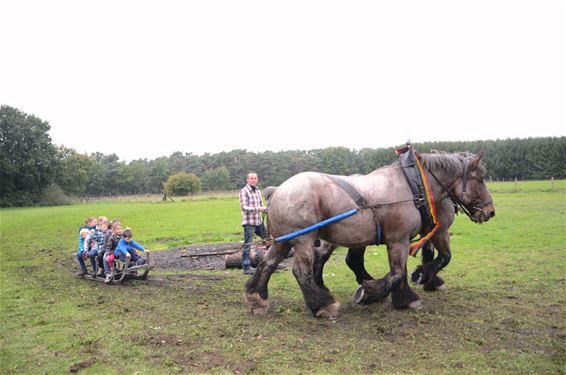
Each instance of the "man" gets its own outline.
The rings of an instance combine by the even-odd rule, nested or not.
[[[263,205],[260,191],[257,186],[258,182],[258,177],[256,172],[250,172],[247,176],[246,181],[247,183],[245,187],[241,189],[239,196],[242,213],[242,225],[244,229],[244,240],[242,258],[242,265],[244,274],[253,274],[255,269],[251,267],[250,254],[250,249],[254,234],[259,236],[264,240],[267,236],[267,232],[260,215],[268,210]]]

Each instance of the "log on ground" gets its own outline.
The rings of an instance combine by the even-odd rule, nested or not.
[[[232,254],[225,255],[225,264],[226,268],[242,268],[242,250]],[[250,259],[252,267],[256,267],[261,261],[267,250],[264,246],[258,246],[256,247],[252,247],[250,251]]]

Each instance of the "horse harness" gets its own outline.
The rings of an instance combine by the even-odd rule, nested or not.
[[[385,205],[404,202],[412,200],[419,212],[423,223],[423,230],[419,239],[412,241],[409,251],[410,255],[415,256],[420,248],[433,236],[440,226],[437,219],[434,198],[430,191],[424,168],[417,155],[410,145],[406,145],[408,146],[396,151],[403,171],[409,185],[413,194],[413,198],[408,200],[396,202],[369,205],[367,201],[355,187],[345,180],[337,176],[331,175],[325,175],[329,178],[344,190],[354,201],[358,205],[359,209],[371,209],[376,226],[376,244],[382,244],[382,232],[377,213],[377,209]],[[439,180],[434,176],[437,181]]]
[[[417,156],[414,150],[409,146],[395,151],[399,157],[399,161],[407,181],[413,194],[413,200],[417,209],[418,209],[425,228],[433,226],[433,221],[434,221],[430,212],[428,201],[426,197],[426,191],[422,176],[417,164]]]
[[[333,175],[325,175],[329,178],[344,190],[354,201],[358,205],[359,209],[366,209],[368,208],[372,210],[372,212],[376,226],[376,244],[380,244],[382,241],[382,233],[381,226],[378,219],[376,209],[383,205],[368,205],[367,201],[361,194],[358,190],[345,180],[337,176]]]

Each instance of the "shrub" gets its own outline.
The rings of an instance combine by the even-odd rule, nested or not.
[[[190,195],[195,193],[201,190],[201,185],[200,180],[195,174],[183,172],[179,172],[169,177],[165,185],[165,192],[170,195],[175,196],[179,196]]]

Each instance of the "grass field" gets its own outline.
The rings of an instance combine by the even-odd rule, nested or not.
[[[304,304],[300,290],[290,271],[274,273],[270,283],[270,311],[266,316],[250,317],[241,298],[246,277],[239,271],[152,272],[153,281],[119,286],[107,286],[73,277],[77,229],[87,215],[117,217],[134,229],[135,239],[152,249],[164,249],[185,244],[241,240],[240,216],[237,197],[228,195],[167,203],[145,201],[117,202],[105,201],[61,207],[0,210],[0,284],[1,288],[0,369],[1,374],[63,374],[75,369],[85,374],[253,373],[505,374],[564,374],[566,354],[566,262],[566,181],[545,182],[489,183],[497,209],[497,217],[481,226],[460,215],[452,228],[453,259],[442,275],[450,289],[444,292],[425,293],[420,287],[413,287],[426,305],[422,311],[393,310],[390,303],[360,307],[351,301],[357,284],[344,262],[345,249],[338,249],[325,268],[325,282],[343,306],[337,322],[314,318]],[[367,269],[377,277],[388,272],[385,247],[370,247],[366,253]],[[419,263],[418,259],[410,259],[409,270]]]

